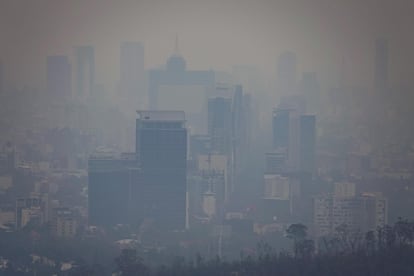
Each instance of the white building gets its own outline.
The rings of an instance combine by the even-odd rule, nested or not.
[[[289,200],[290,196],[290,184],[289,179],[288,177],[284,177],[280,175],[274,174],[265,174],[264,177],[264,198],[266,199],[270,199]]]
[[[363,233],[371,230],[375,230],[378,227],[387,224],[388,211],[387,200],[380,195],[370,194],[363,194],[359,196],[349,197],[340,197],[332,195],[314,197],[314,225],[315,235],[319,237],[321,236],[333,234],[339,226],[346,225],[350,232],[355,232],[359,231]]]

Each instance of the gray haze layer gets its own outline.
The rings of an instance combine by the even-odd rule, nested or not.
[[[405,0],[390,1],[368,0],[363,1],[315,0],[246,1],[242,0],[216,1],[191,1],[187,0],[161,1],[157,0],[145,1],[74,0],[70,1],[39,0],[35,1],[11,0],[1,0],[0,5],[0,58],[7,68],[6,78],[13,82],[44,86],[45,56],[59,54],[72,55],[74,45],[96,45],[97,83],[113,86],[118,77],[119,42],[130,40],[144,41],[146,49],[146,67],[150,68],[162,64],[172,51],[175,35],[179,36],[180,51],[186,58],[190,68],[228,70],[234,64],[255,64],[269,75],[274,73],[275,60],[279,53],[287,49],[298,53],[300,71],[318,71],[322,80],[335,81],[334,75],[343,63],[348,83],[361,84],[373,83],[373,42],[376,37],[385,37],[391,40],[390,67],[391,82],[407,83],[412,75],[414,39],[412,34],[414,2]]]

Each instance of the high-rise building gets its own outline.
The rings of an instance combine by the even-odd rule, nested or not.
[[[356,193],[356,187],[355,183],[343,181],[339,182],[335,182],[333,192],[334,196],[339,197],[345,198],[346,197],[355,197]]]
[[[388,70],[389,58],[388,39],[380,38],[375,41],[375,64],[374,85],[375,91],[382,93],[388,88]]]
[[[75,48],[76,60],[76,82],[77,98],[84,99],[92,96],[95,84],[95,65],[94,48],[91,46],[79,46]]]
[[[88,167],[88,197],[89,225],[111,226],[118,224],[137,224],[141,218],[140,210],[138,205],[138,195],[140,187],[140,171],[134,154],[131,156],[121,155],[123,156],[114,156],[110,154],[96,154],[90,157]]]
[[[266,153],[265,154],[265,173],[270,174],[281,174],[286,172],[286,152],[282,150],[275,150],[277,151]]]
[[[154,110],[182,110],[186,113],[187,126],[191,134],[207,134],[207,123],[205,119],[207,116],[207,100],[214,90],[216,76],[214,71],[210,70],[188,70],[186,67],[186,61],[178,52],[177,45],[174,54],[169,57],[166,64],[165,69],[158,69],[149,71],[148,88],[149,109]]]
[[[15,148],[11,142],[7,142],[0,150],[0,175],[5,174],[12,174],[16,166],[16,153]]]
[[[49,97],[54,98],[70,98],[72,93],[71,89],[72,77],[71,66],[67,56],[57,55],[59,56],[47,56],[47,92]]]
[[[299,171],[311,173],[314,172],[315,160],[316,127],[316,120],[314,115],[300,115],[299,111],[293,108],[289,108],[279,107],[273,111],[273,146],[276,151],[285,155],[286,160],[285,169],[289,171]]]
[[[245,159],[246,155],[244,154],[248,144],[247,136],[248,122],[246,114],[246,107],[244,104],[245,99],[243,96],[243,87],[240,85],[236,85],[234,88],[234,94],[232,104],[232,136],[231,140],[232,148],[232,155],[234,171],[234,175],[240,175],[241,171],[241,167]]]
[[[138,111],[138,117],[136,121],[136,152],[142,173],[142,185],[139,199],[141,208],[145,218],[154,219],[157,224],[163,226],[168,229],[183,229],[186,224],[186,193],[187,189],[186,185],[187,163],[187,130],[185,126],[185,113],[182,111]]]
[[[216,97],[208,100],[208,133],[211,138],[212,151],[216,153],[223,154],[231,154],[232,148],[233,123],[232,102],[232,98]]]
[[[61,238],[72,238],[76,235],[78,226],[78,222],[75,215],[73,210],[68,208],[62,207],[53,209],[52,217],[51,222],[51,231],[54,236]]]
[[[16,229],[20,229],[29,224],[40,225],[48,220],[48,200],[47,195],[42,196],[38,195],[33,195],[33,196],[22,198],[16,198],[16,219],[15,223]]]
[[[206,185],[203,188],[203,192],[213,192],[215,200],[217,215],[223,215],[224,205],[227,201],[229,196],[230,189],[229,184],[228,163],[227,156],[223,155],[211,154],[206,155],[199,155],[197,164],[198,170],[200,174]]]
[[[235,65],[232,69],[232,74],[234,77],[236,83],[241,84],[244,90],[250,93],[254,91],[255,93],[258,91],[262,92],[265,90],[262,86],[263,82],[261,78],[261,76],[258,69],[254,66],[250,65]]]
[[[189,148],[190,151],[189,156],[191,160],[195,161],[197,160],[199,155],[207,155],[210,153],[211,147],[211,140],[210,136],[206,135],[192,135],[188,138],[190,139]]]
[[[123,97],[127,97],[129,101],[133,101],[135,106],[138,107],[138,100],[143,101],[147,96],[145,89],[145,84],[144,51],[144,47],[142,43],[138,42],[122,42],[120,49],[120,84],[121,94]]]
[[[281,54],[278,58],[277,63],[277,81],[278,91],[280,95],[290,95],[294,93],[296,84],[297,65],[297,61],[296,54],[290,51],[286,51]]]
[[[289,179],[290,178],[275,174],[265,174],[264,177],[265,182],[264,191],[264,198],[270,199],[289,200],[290,196],[290,190]]]
[[[300,90],[303,98],[303,102],[304,108],[303,106],[302,112],[308,111],[312,112],[316,112],[319,110],[320,98],[320,87],[316,72],[305,72],[302,74],[302,78],[300,84]]]
[[[300,169],[302,172],[313,173],[315,170],[315,155],[316,133],[316,119],[315,115],[300,115],[300,147],[299,151],[300,155]]]
[[[289,138],[291,123],[290,125],[291,115],[291,109],[278,108],[273,111],[273,117],[272,121],[273,129],[273,145],[274,149],[278,149],[287,151],[289,146],[289,142],[290,136]]]

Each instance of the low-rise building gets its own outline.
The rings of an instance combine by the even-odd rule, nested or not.
[[[72,238],[76,235],[78,226],[78,223],[75,215],[71,209],[67,208],[55,208],[53,211],[53,215],[51,225],[52,234],[57,237],[62,238]]]
[[[387,204],[387,199],[377,194],[370,194],[366,193],[361,195],[352,197],[341,197],[333,195],[318,196],[314,198],[314,233],[317,237],[334,234],[338,227],[345,225],[350,233],[362,232],[363,233],[375,229],[380,226],[384,226],[387,222],[388,211]]]

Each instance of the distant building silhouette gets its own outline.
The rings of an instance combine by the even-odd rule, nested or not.
[[[290,136],[289,138],[291,124],[290,126],[291,109],[283,109],[279,108],[273,111],[273,118],[272,122],[273,126],[273,145],[274,149],[279,149],[287,151],[288,150],[289,142]]]
[[[10,142],[8,142],[4,144],[0,150],[0,175],[5,174],[12,174],[14,171],[16,167],[17,160],[16,159],[16,153],[15,146]]]
[[[385,92],[388,87],[388,72],[389,58],[389,54],[388,39],[380,38],[375,41],[375,64],[374,85],[375,91],[381,93]]]
[[[190,148],[189,146],[190,154],[190,159],[194,161],[197,160],[198,156],[201,155],[207,155],[210,153],[211,147],[211,137],[208,135],[192,135],[188,138],[190,138]]]
[[[295,53],[289,51],[285,51],[278,57],[277,64],[277,83],[278,91],[281,96],[292,95],[295,91],[296,82],[297,68],[297,58]]]
[[[94,48],[91,46],[79,46],[75,48],[76,62],[76,83],[77,97],[81,99],[85,99],[92,96],[95,84],[95,65]]]
[[[300,150],[299,148],[300,155],[300,171],[308,173],[315,173],[315,158],[316,136],[316,119],[315,115],[300,115]]]
[[[305,72],[302,74],[302,78],[300,82],[300,91],[303,98],[303,107],[301,112],[307,112],[305,111],[315,112],[319,111],[320,103],[321,99],[320,98],[320,85],[317,76],[316,72]]]
[[[47,56],[47,92],[49,97],[56,98],[70,98],[72,93],[72,69],[67,56],[60,55],[56,56]]]
[[[129,101],[133,101],[135,107],[139,106],[143,106],[142,100],[147,96],[144,90],[145,86],[145,79],[144,56],[144,47],[142,43],[138,42],[122,42],[120,49],[120,84],[121,96],[127,97]]]
[[[304,115],[295,108],[279,106],[273,113],[273,146],[276,153],[277,151],[278,160],[284,156],[285,156],[285,167],[286,171],[298,171],[310,173],[314,173],[315,161],[316,126],[316,119],[315,115]]]
[[[207,116],[207,103],[208,95],[214,90],[215,80],[215,74],[212,70],[206,71],[191,71],[186,69],[186,60],[178,53],[177,44],[176,49],[173,55],[171,55],[167,61],[166,68],[162,69],[151,70],[149,74],[149,108],[152,110],[181,110],[185,111],[188,127],[191,128],[194,134],[206,134],[207,128],[205,119]],[[173,87],[181,87],[181,89],[174,91]],[[159,88],[171,88],[166,91]],[[186,89],[192,89],[187,94]],[[201,90],[195,87],[202,88]]]
[[[232,132],[233,128],[232,126],[233,122],[232,105],[232,98],[216,97],[208,100],[208,133],[211,139],[212,152],[223,154],[230,154],[232,149]]]
[[[136,154],[142,171],[143,183],[140,193],[140,205],[145,218],[154,219],[157,224],[170,229],[184,229],[186,222],[186,198],[187,150],[187,130],[185,126],[185,113],[182,111],[138,111],[138,117],[136,121]]]
[[[263,91],[262,85],[263,81],[261,79],[259,71],[257,68],[251,65],[235,65],[232,69],[232,74],[235,78],[235,82],[242,85],[244,91],[251,92],[255,91],[255,94],[258,90]]]

